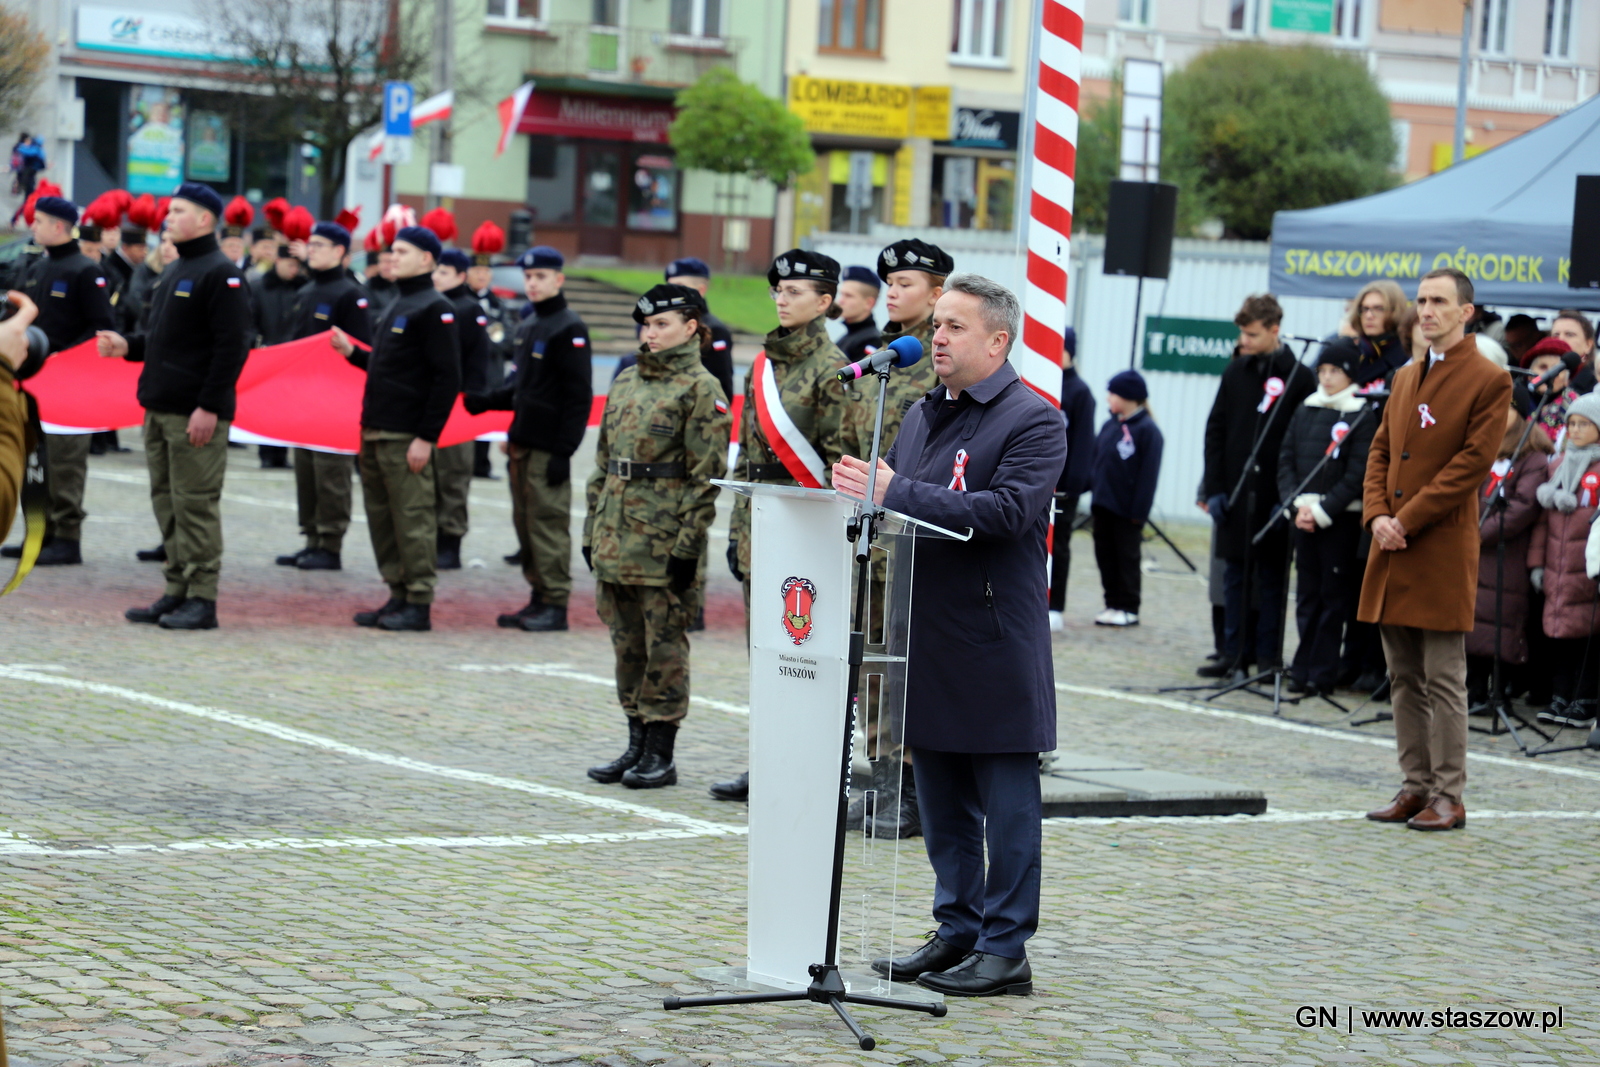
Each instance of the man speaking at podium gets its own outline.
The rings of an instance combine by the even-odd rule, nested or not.
[[[1052,494],[1065,461],[1066,436],[1058,410],[1024,386],[1007,356],[1019,332],[1022,311],[1013,292],[973,274],[955,274],[934,307],[931,361],[941,383],[909,411],[887,461],[879,460],[876,503],[952,531],[972,530],[971,541],[927,540],[916,545],[904,743],[911,749],[926,848],[937,878],[933,913],[940,927],[922,948],[904,957],[874,961],[876,971],[956,996],[1025,995],[1033,988],[1024,943],[1037,929],[1041,878],[1041,803],[1037,755],[1056,745],[1056,707],[1048,621],[1046,541]],[[859,500],[866,492],[868,468],[862,460],[845,456],[833,469],[834,488]]]

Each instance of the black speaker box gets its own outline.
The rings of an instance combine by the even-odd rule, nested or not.
[[[1111,184],[1105,240],[1104,273],[1165,279],[1170,272],[1178,187],[1168,183],[1113,180]]]
[[[1600,288],[1600,175],[1578,175],[1576,179],[1576,188],[1570,251],[1569,288]]]

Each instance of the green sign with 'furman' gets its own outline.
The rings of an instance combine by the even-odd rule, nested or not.
[[[1221,375],[1230,361],[1239,336],[1238,327],[1230,320],[1209,320],[1169,317],[1148,317],[1145,322],[1142,368],[1149,370],[1202,374]]]

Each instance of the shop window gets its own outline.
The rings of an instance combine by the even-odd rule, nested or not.
[[[620,223],[619,186],[620,153],[616,149],[602,148],[591,145],[585,151],[584,179],[582,194],[582,221],[586,226],[615,227]]]
[[[538,22],[542,17],[542,0],[486,0],[486,20],[491,23],[512,24],[524,24]]]
[[[867,233],[875,221],[887,221],[887,191],[891,157],[882,153],[835,151],[828,153],[828,177],[830,184],[829,227],[833,232],[854,233]]]
[[[669,30],[673,35],[701,38],[718,38],[722,36],[722,0],[671,0],[669,19]]]
[[[1479,52],[1488,55],[1505,55],[1508,50],[1511,0],[1479,0]]]
[[[621,0],[591,0],[591,25],[588,37],[588,64],[591,74],[616,74],[621,72],[623,59],[620,32]]]
[[[677,205],[678,172],[671,157],[656,153],[640,153],[634,158],[628,190],[627,223],[629,229],[670,233],[678,228]]]
[[[878,55],[881,49],[882,11],[881,0],[819,0],[819,51]]]
[[[935,158],[931,216],[934,225],[952,228],[994,230],[1004,231],[1012,228],[1014,220],[1016,181],[1015,163],[1010,159],[946,155]]]
[[[1573,57],[1572,42],[1576,0],[1546,0],[1546,8],[1544,42],[1544,54],[1547,59],[1569,62]]]
[[[952,58],[956,59],[993,62],[1003,60],[1005,56],[1007,8],[1006,0],[954,0],[953,9]]]
[[[575,220],[577,169],[577,146],[571,142],[548,136],[529,136],[529,166],[526,201],[534,216],[535,224],[572,224]]]

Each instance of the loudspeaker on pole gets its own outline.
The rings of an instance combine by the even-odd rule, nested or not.
[[[1113,180],[1111,184],[1105,240],[1104,274],[1166,279],[1170,273],[1178,187],[1169,183]]]
[[[1600,175],[1577,175],[1570,250],[1569,288],[1600,288]]]

